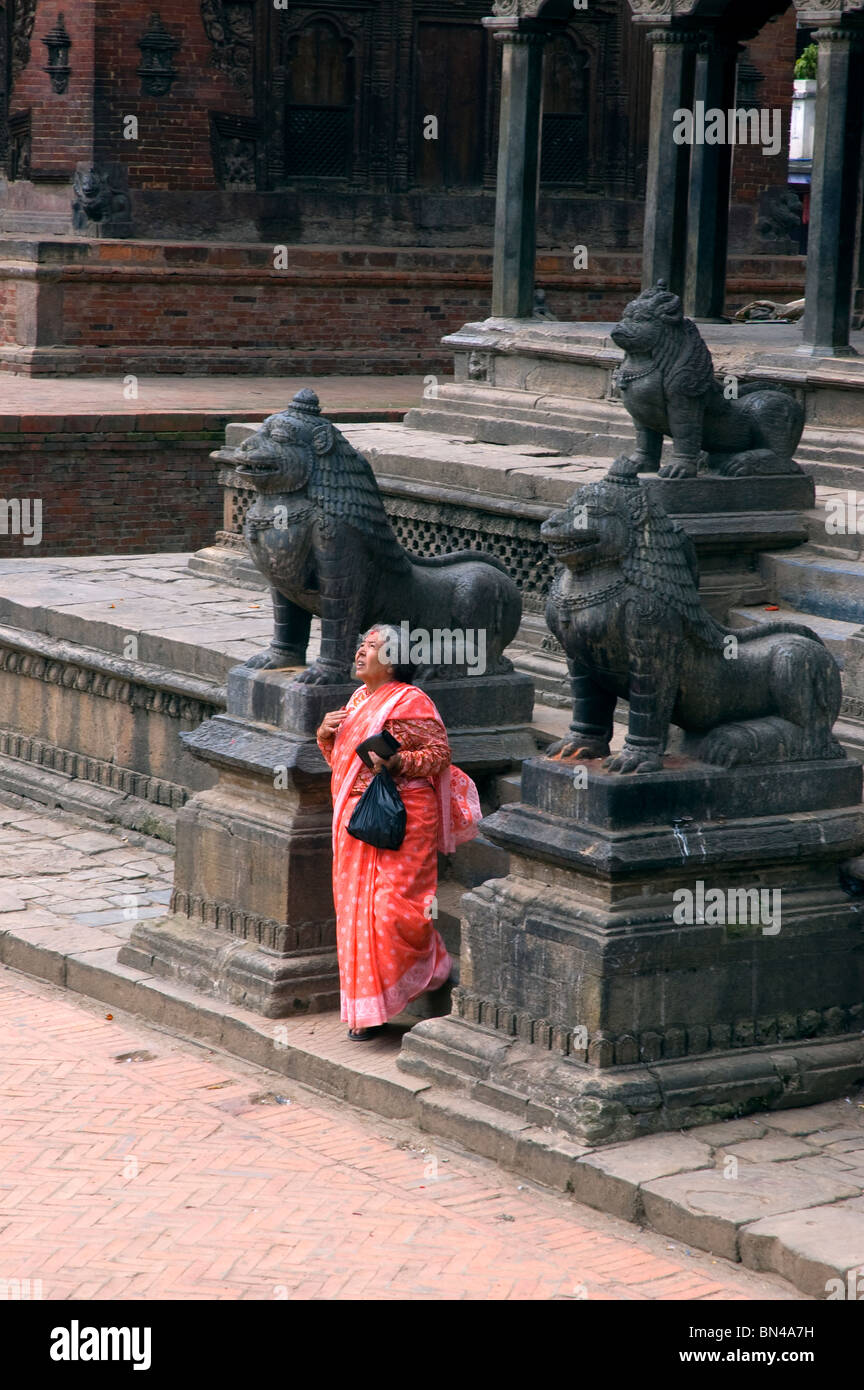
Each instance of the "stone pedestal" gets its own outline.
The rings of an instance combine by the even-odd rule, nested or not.
[[[182,738],[189,751],[219,773],[217,786],[195,795],[178,814],[175,878],[170,917],[136,925],[120,962],[187,982],[204,992],[272,1017],[338,1008],[339,986],[332,888],[330,770],[318,749],[314,734],[326,712],[344,705],[357,685],[317,686],[294,684],[295,671],[260,672],[240,666],[228,673],[226,710]],[[515,674],[429,683],[429,692],[449,729],[454,761],[480,779],[504,772],[537,749],[530,727],[534,696],[531,678]]]
[[[850,899],[840,886],[838,865],[864,843],[860,765],[845,760],[724,770],[669,754],[661,774],[625,778],[605,772],[599,762],[578,765],[531,758],[523,768],[522,799],[484,821],[485,837],[511,853],[509,876],[482,884],[464,897],[462,972],[452,1017],[420,1023],[404,1042],[399,1066],[484,1104],[598,1144],[704,1123],[763,1108],[803,1105],[841,1094],[864,1075],[864,940],[860,899]],[[573,784],[581,765],[587,784]]]
[[[312,687],[291,684],[296,672],[255,672],[239,666],[229,674],[227,712],[208,720],[183,739],[189,751],[218,771],[218,785],[191,799],[178,815],[175,877],[171,916],[163,921],[139,923],[119,958],[124,963],[185,981],[204,991],[272,1017],[338,1007],[339,991],[331,881],[331,827],[330,772],[316,745],[315,732],[326,711],[343,705],[355,686]]]

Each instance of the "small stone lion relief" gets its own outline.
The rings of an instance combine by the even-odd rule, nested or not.
[[[121,166],[109,165],[98,168],[79,165],[73,174],[73,227],[76,232],[92,232],[93,223],[105,236],[129,234],[127,227],[130,211],[130,199],[124,187],[124,172]]]
[[[257,495],[246,517],[245,534],[252,558],[271,586],[276,629],[270,648],[245,663],[259,670],[305,665],[312,614],[321,616],[321,655],[296,679],[307,684],[339,684],[349,678],[358,636],[376,622],[398,625],[407,621],[413,631],[484,629],[486,674],[512,671],[512,664],[502,653],[518,632],[522,608],[520,590],[498,560],[477,550],[426,556],[409,555],[394,535],[371,465],[321,413],[317,395],[307,388],[298,392],[289,408],[270,417],[236,449],[221,449],[213,457],[232,466],[245,486],[254,488]],[[455,678],[471,674],[467,665],[422,668],[424,677]]]
[[[549,748],[546,755],[606,760],[607,769],[621,774],[661,770],[671,723],[684,730],[683,751],[698,760],[720,766],[841,757],[843,752],[831,731],[842,705],[839,667],[818,636],[804,625],[776,622],[732,631],[718,624],[701,604],[695,551],[688,536],[636,479],[610,472],[605,480],[580,487],[565,508],[546,519],[540,531],[559,565],[547,603],[546,622],[566,653],[573,697],[573,718],[567,737]],[[628,734],[622,751],[610,757],[614,709],[619,698],[629,700]]]
[[[610,337],[627,354],[616,378],[621,399],[633,419],[637,438],[636,452],[627,459],[615,461],[616,472],[658,471],[662,478],[686,478],[695,476],[700,465],[722,476],[761,476],[803,472],[792,457],[803,433],[804,410],[793,395],[783,388],[752,383],[739,386],[737,399],[726,399],[721,383],[715,378],[712,358],[694,322],[683,315],[680,297],[669,292],[662,280],[629,303]],[[671,435],[673,450],[669,462],[660,469],[663,438]]]

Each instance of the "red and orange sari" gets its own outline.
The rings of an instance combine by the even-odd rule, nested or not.
[[[353,1031],[385,1023],[426,990],[436,989],[448,980],[452,961],[431,918],[431,905],[437,888],[437,849],[450,852],[454,846],[454,826],[451,818],[450,751],[444,726],[432,701],[417,687],[393,680],[371,694],[362,685],[348,701],[348,713],[335,738],[319,737],[319,747],[332,768],[333,822],[333,880],[343,1019]],[[347,834],[347,823],[372,775],[354,751],[358,743],[387,727],[402,745],[402,769],[394,779],[407,811],[406,836],[398,850],[380,850]]]

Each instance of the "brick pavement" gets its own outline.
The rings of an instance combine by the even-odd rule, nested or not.
[[[711,1300],[796,1299],[788,1287],[561,1199],[395,1122],[372,1119],[264,1070],[189,1043],[2,967],[0,971],[0,1089],[5,1097],[0,1149],[0,1280],[40,1280],[43,1299],[228,1299]]]

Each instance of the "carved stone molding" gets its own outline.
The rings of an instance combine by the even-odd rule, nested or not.
[[[637,1032],[615,1035],[606,1031],[587,1037],[584,1031],[533,1018],[529,1013],[505,1008],[457,986],[452,996],[454,1014],[462,1019],[485,1026],[548,1050],[600,1067],[628,1065],[756,1046],[771,1043],[795,1042],[817,1037],[836,1036],[849,1032],[860,1033],[864,1024],[864,1002],[848,1007],[814,1008],[800,1014],[780,1014],[755,1020],[751,1018],[703,1027],[668,1026],[664,1031]]]
[[[251,82],[254,53],[254,0],[201,0],[201,13],[204,29],[213,47],[212,61],[238,88],[247,88]]]
[[[185,804],[191,793],[177,784],[123,767],[111,762],[66,749],[41,739],[7,731],[0,731],[0,754],[80,781],[84,781],[159,805],[177,809]]]
[[[27,638],[27,646],[0,645],[0,670],[97,697],[113,700],[144,710],[196,725],[224,710],[224,689],[213,687],[213,702],[202,699],[195,688],[198,683],[190,680],[190,693],[164,688],[134,676],[134,664],[106,656],[97,666],[52,653],[50,639]],[[180,684],[183,678],[177,677],[175,683]]]
[[[312,923],[289,925],[242,910],[223,902],[217,902],[182,889],[173,889],[170,907],[171,913],[184,916],[203,925],[280,953],[324,949],[331,946],[329,924]]]
[[[28,65],[31,53],[31,41],[35,20],[37,0],[12,0],[11,30],[10,37],[11,59],[11,73],[13,83]]]

